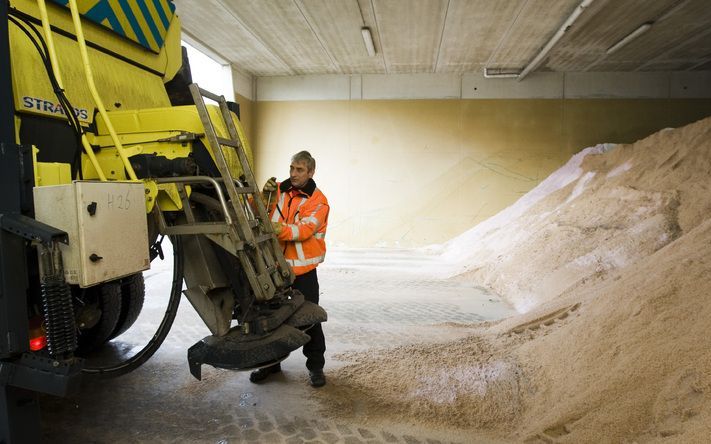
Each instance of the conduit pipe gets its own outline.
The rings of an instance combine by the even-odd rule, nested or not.
[[[39,10],[46,42],[49,53],[50,63],[59,88],[63,91],[64,89],[63,83],[56,54],[53,37],[45,2],[44,0],[37,0]],[[93,150],[87,139],[86,135],[81,130],[81,143],[92,165],[95,169],[101,181],[107,181],[106,177],[97,160]],[[65,110],[66,114],[75,110]]]
[[[583,0],[575,9],[572,13],[558,30],[532,61],[521,71],[517,78],[518,81],[523,80],[529,73],[537,68],[553,47],[571,27],[578,18],[595,0]]]
[[[629,34],[610,47],[606,50],[606,54],[610,55],[616,52],[620,49],[628,44],[650,29],[653,23],[654,22],[646,22],[637,28]]]
[[[70,8],[80,52],[82,59],[89,89],[99,112],[102,116],[119,155],[131,180],[137,181],[139,180],[125,153],[122,145],[116,133],[106,110],[96,88],[86,46],[76,0],[69,0]]]

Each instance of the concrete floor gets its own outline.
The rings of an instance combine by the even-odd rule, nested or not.
[[[43,435],[47,442],[128,443],[137,442],[193,442],[216,443],[254,442],[275,443],[354,443],[395,442],[399,443],[486,442],[486,437],[467,431],[454,432],[415,424],[392,423],[384,419],[323,417],[321,405],[311,396],[315,390],[332,391],[332,385],[313,390],[307,383],[308,375],[301,352],[295,352],[282,363],[283,372],[261,385],[250,384],[247,372],[235,372],[203,366],[203,381],[197,381],[188,373],[187,348],[209,333],[188,302],[183,300],[174,325],[162,348],[138,370],[117,379],[85,381],[81,393],[69,398],[42,397]],[[330,316],[324,328],[328,348],[325,374],[344,363],[336,359],[340,353],[377,347],[455,339],[467,333],[465,329],[447,327],[446,322],[469,323],[506,316],[512,311],[494,295],[465,283],[438,280],[428,277],[426,271],[435,264],[426,256],[407,251],[335,250],[330,252],[326,263],[319,267],[321,302]],[[171,271],[162,264],[145,273],[148,299],[133,335],[149,335],[164,309],[165,294],[155,294],[162,288],[157,284]],[[130,349],[132,339],[126,334],[115,341],[118,348]]]

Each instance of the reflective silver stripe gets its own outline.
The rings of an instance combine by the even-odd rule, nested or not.
[[[311,214],[311,216],[314,216],[323,205],[324,204],[318,204],[314,211]]]
[[[298,239],[299,237],[299,229],[297,225],[289,225],[291,229],[293,239]]]
[[[323,262],[323,261],[325,257],[323,254],[322,256],[318,256],[310,259],[302,260],[298,260],[286,259],[287,263],[288,263],[292,266],[306,266],[316,264]]]
[[[301,208],[301,206],[302,206],[306,203],[307,199],[307,198],[302,197],[300,202],[298,206],[297,205],[297,210]]]
[[[274,222],[278,222],[279,220],[280,214],[276,207],[273,213],[271,221]],[[285,199],[285,193],[280,193],[280,197],[279,201],[278,206],[280,209],[284,207]]]
[[[299,197],[302,199],[298,202],[300,203],[297,205],[296,211],[294,214],[294,223],[298,223],[301,219],[299,216],[299,212],[300,208],[304,205],[307,199],[302,197]]]
[[[325,237],[325,233],[315,233],[313,237],[317,239],[324,239]]]
[[[311,214],[310,216],[304,219],[304,220],[312,223],[315,225],[314,230],[318,230],[321,226],[322,225],[318,218],[315,217],[316,214],[323,205],[324,204],[318,204],[316,208]]]
[[[311,216],[305,218],[300,221],[302,223],[312,223],[316,225],[318,229],[319,223],[318,218]]]
[[[298,259],[304,261],[302,260],[306,260],[306,259],[303,248],[302,242],[295,242],[295,247],[297,254]]]

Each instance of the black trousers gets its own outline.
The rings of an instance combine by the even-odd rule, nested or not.
[[[311,371],[323,369],[325,362],[324,354],[326,349],[325,342],[325,338],[322,329],[321,323],[318,323],[305,332],[312,338],[309,342],[303,346],[303,355],[307,358],[306,367]],[[305,300],[313,303],[318,304],[319,300],[319,286],[316,268],[304,274],[296,277],[292,287],[298,290],[305,296]]]

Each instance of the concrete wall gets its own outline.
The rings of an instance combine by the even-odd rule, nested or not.
[[[619,74],[566,76],[552,73],[534,76],[526,81],[483,79],[472,76],[322,76],[257,79],[251,124],[257,176],[260,182],[273,175],[286,179],[290,156],[300,149],[309,149],[317,160],[316,181],[329,198],[332,209],[328,238],[331,244],[350,246],[417,246],[446,241],[511,204],[583,148],[601,142],[629,143],[665,127],[680,126],[711,114],[711,94],[707,90],[711,84],[695,76],[657,74],[637,79]]]
[[[253,124],[255,88],[255,83],[252,76],[241,72],[232,67],[232,81],[234,93],[234,101],[240,105],[240,122],[245,131],[247,139],[254,151],[253,140]]]

